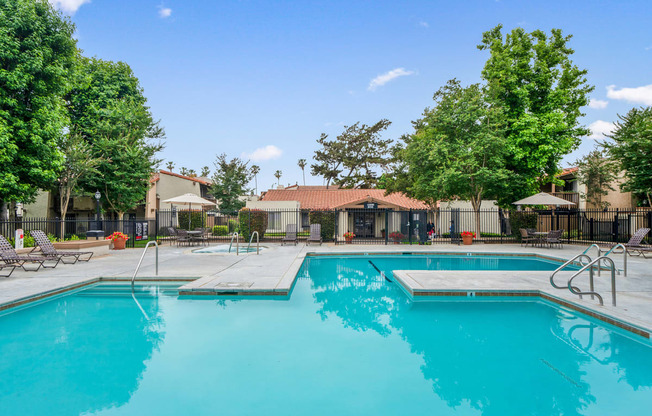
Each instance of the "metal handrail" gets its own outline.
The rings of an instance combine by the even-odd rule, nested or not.
[[[159,263],[158,259],[159,259],[158,251],[159,247],[157,242],[155,241],[149,241],[146,245],[144,249],[140,259],[132,277],[131,281],[131,285],[133,289],[135,278],[143,260],[148,248],[153,243],[156,247],[155,257],[156,259],[156,275],[158,276]]]
[[[239,255],[239,234],[238,232],[234,232],[231,239],[228,252],[229,254],[231,251],[231,250],[233,243],[233,239],[236,238],[236,255]]]
[[[614,246],[603,255],[607,256],[615,250],[616,248],[621,247],[623,250],[623,272],[625,277],[627,277],[627,250],[625,246],[621,243],[618,244]],[[597,269],[600,270],[600,268]]]
[[[606,261],[611,264],[611,281],[612,301],[612,305],[616,307],[616,294],[615,271],[615,265],[612,259],[605,256],[601,256],[585,266],[574,274],[568,281],[568,288],[573,294],[580,295],[588,294],[597,296],[600,302],[600,305],[604,305],[603,300],[601,295],[594,291],[593,276],[593,264],[598,263],[599,268],[599,262]],[[581,292],[572,286],[572,281],[579,275],[589,268],[590,287],[588,292]]]
[[[566,287],[564,286],[558,286],[554,281],[554,276],[560,271],[570,264],[574,262],[575,260],[580,259],[579,263],[582,265],[584,264],[580,261],[583,259],[587,259],[589,264],[590,263],[592,262],[591,258],[587,255],[586,254],[585,255],[586,251],[585,252],[577,255],[571,259],[566,262],[555,270],[550,276],[550,282],[552,286],[558,289],[563,289]]]
[[[251,236],[250,239],[247,249],[247,253],[249,253],[250,248],[254,235],[256,235],[257,245],[257,256],[259,253],[259,235],[258,231],[254,231]]]

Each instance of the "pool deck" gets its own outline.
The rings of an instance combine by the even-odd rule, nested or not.
[[[468,246],[441,244],[432,246],[380,245],[294,245],[264,244],[267,248],[259,254],[196,254],[190,249],[164,245],[159,250],[159,275],[155,275],[154,250],[148,252],[136,280],[186,280],[179,290],[181,295],[268,295],[287,296],[290,292],[296,275],[306,255],[413,252],[418,253],[490,253],[531,254],[568,259],[584,250],[585,246],[565,245],[563,249],[532,248],[511,244],[475,244]],[[419,300],[432,296],[471,296],[508,295],[539,296],[575,306],[631,324],[647,333],[652,333],[652,259],[628,256],[628,276],[617,275],[617,307],[611,305],[609,273],[603,271],[601,276],[595,278],[597,291],[604,296],[604,306],[587,296],[581,299],[566,290],[554,289],[549,282],[550,272],[496,271],[394,271],[394,278],[413,299]],[[142,249],[128,249],[93,258],[89,263],[61,264],[55,269],[27,272],[17,269],[10,278],[0,278],[0,311],[32,300],[103,280],[130,281],[141,254]],[[580,288],[588,287],[588,273],[575,279]],[[567,282],[570,272],[561,272],[555,280],[562,286]],[[622,255],[614,255],[617,268],[622,268]]]

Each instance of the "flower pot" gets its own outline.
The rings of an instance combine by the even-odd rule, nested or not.
[[[471,245],[473,241],[473,236],[462,236],[462,240],[464,245]]]
[[[120,238],[118,238],[113,240],[113,249],[116,250],[121,250],[125,249],[126,242],[127,240]]]
[[[346,244],[352,244],[352,242],[353,238],[346,238]]]

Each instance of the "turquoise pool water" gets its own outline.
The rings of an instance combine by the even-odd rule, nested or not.
[[[541,301],[455,301],[450,299],[413,303],[397,287],[380,276],[365,255],[357,258],[318,257],[306,259],[289,300],[177,298],[174,290],[152,286],[139,288],[133,300],[128,286],[101,285],[0,316],[0,415],[418,415],[647,415],[652,405],[652,347],[622,332]],[[375,264],[388,275],[394,266],[376,259]]]

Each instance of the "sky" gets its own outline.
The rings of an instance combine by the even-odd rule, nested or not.
[[[575,152],[565,157],[561,167],[568,167],[578,158],[592,150],[617,119],[633,107],[652,106],[652,4],[649,0],[633,1],[539,1],[495,0],[453,1],[333,1],[98,0],[48,0],[76,23],[78,44],[86,56],[128,63],[139,79],[155,119],[160,119],[168,137],[160,158],[176,163],[175,172],[182,166],[200,171],[203,166],[212,167],[217,154],[243,158],[262,167],[257,181],[259,192],[276,185],[275,170],[282,170],[281,185],[304,183],[297,160],[304,157],[310,165],[321,132],[335,138],[346,126],[359,122],[370,125],[386,117],[392,124],[382,137],[394,139],[413,131],[411,122],[419,118],[426,107],[431,106],[434,92],[453,77],[465,84],[480,82],[480,74],[489,53],[476,49],[484,32],[502,23],[504,33],[518,26],[528,31],[558,28],[573,36],[569,44],[576,52],[571,58],[578,67],[588,70],[588,82],[596,87],[581,122],[593,131]],[[321,177],[311,177],[306,167],[307,185],[322,185]]]

